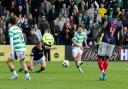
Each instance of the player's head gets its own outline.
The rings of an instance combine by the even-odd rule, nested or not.
[[[82,25],[78,25],[77,27],[77,31],[81,33],[83,30],[83,26]]]
[[[17,20],[16,16],[12,16],[9,21],[11,24],[12,25],[16,25],[17,24]]]
[[[113,14],[113,18],[118,18],[119,17],[119,13],[116,11],[114,11]]]
[[[42,46],[42,43],[39,41],[36,42],[36,46],[39,50]]]

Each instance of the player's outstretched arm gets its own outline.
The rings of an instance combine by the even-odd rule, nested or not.
[[[30,56],[30,66],[32,70],[33,68],[33,62],[32,62],[34,58],[34,56]]]
[[[51,47],[47,46],[44,47],[47,49],[52,50],[56,50],[57,48],[56,47],[52,47],[51,45]]]

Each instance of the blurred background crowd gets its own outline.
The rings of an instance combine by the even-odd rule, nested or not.
[[[9,41],[8,30],[10,26],[9,20],[11,16],[16,16],[18,21],[17,25],[23,30],[24,35],[26,44],[31,45],[35,44],[37,41],[41,41],[42,37],[45,32],[49,32],[54,35],[56,45],[71,45],[71,40],[76,30],[76,26],[81,24],[84,28],[84,30],[87,34],[88,38],[87,40],[89,45],[93,45],[98,33],[103,25],[104,21],[108,19],[108,18],[112,18],[113,12],[114,10],[118,11],[119,15],[119,20],[122,21],[124,34],[125,35],[124,44],[128,44],[128,0],[50,0],[52,1],[46,0],[0,0],[0,44],[9,44]]]

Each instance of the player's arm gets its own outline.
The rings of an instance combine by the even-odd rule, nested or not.
[[[14,50],[13,43],[13,33],[9,30],[10,43],[11,53],[14,54]]]
[[[118,38],[118,41],[116,47],[119,51],[120,49],[121,51],[123,43],[124,39],[123,29],[123,25],[122,27],[117,38]]]
[[[33,65],[34,53],[34,48],[33,48],[30,54],[30,63],[31,69],[33,69]]]
[[[34,56],[31,56],[30,54],[30,64],[32,70],[33,68],[33,62]]]
[[[55,47],[49,46],[45,46],[45,49],[54,50],[57,48]]]
[[[85,48],[89,48],[89,45],[88,47],[86,36],[84,40]]]
[[[72,38],[72,43],[78,47],[80,47],[80,45],[73,39]]]
[[[101,37],[103,34],[105,28],[107,27],[108,21],[106,20],[101,28],[101,30],[99,32],[97,37],[96,38],[96,42],[99,42]]]

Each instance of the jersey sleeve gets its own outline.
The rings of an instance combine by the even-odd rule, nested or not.
[[[46,47],[43,43],[42,45],[42,49],[46,49]]]
[[[11,29],[9,29],[9,36],[10,38],[13,37],[13,33]]]
[[[77,33],[75,33],[73,38],[71,39],[73,40],[77,40]]]
[[[35,47],[34,47],[31,52],[30,55],[30,56],[34,56],[35,52]]]

